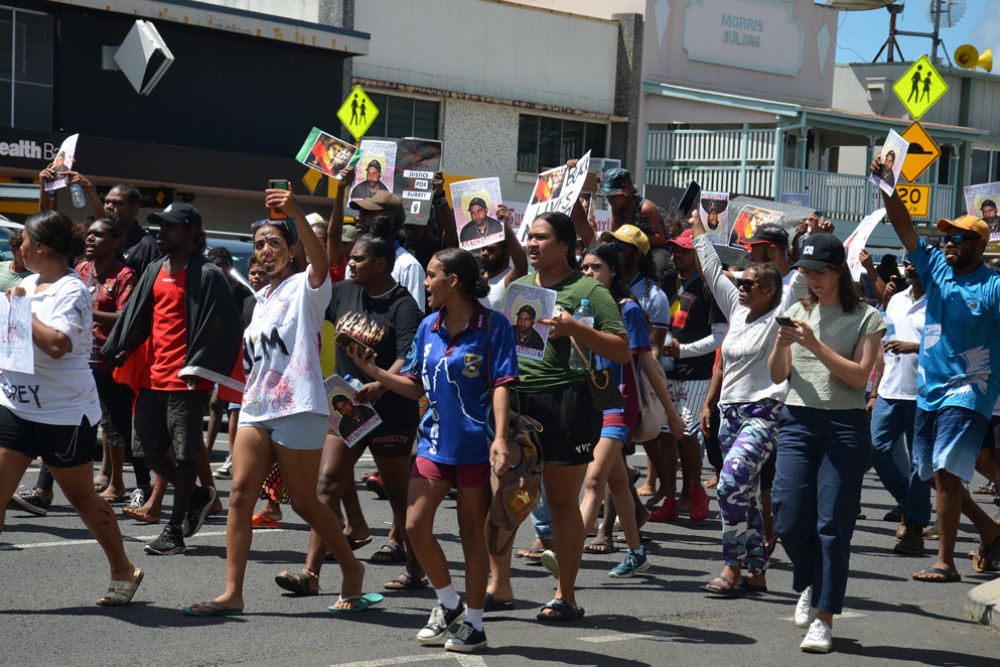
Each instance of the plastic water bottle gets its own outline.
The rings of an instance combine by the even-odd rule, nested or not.
[[[575,347],[571,346],[569,365],[570,369],[577,370],[586,370],[590,362],[590,351],[577,340],[577,344],[587,359],[580,356]],[[576,320],[592,328],[594,327],[595,322],[593,310],[591,308],[588,299],[582,299],[579,307],[574,311],[573,315]]]
[[[84,191],[81,185],[75,183],[70,186],[71,197],[73,206],[77,208],[83,208],[86,204],[86,199]]]
[[[661,367],[662,367],[664,371],[668,373],[674,370],[676,365],[676,358],[662,354],[660,358]],[[664,347],[671,345],[674,341],[671,331],[668,329],[665,336],[664,343]]]

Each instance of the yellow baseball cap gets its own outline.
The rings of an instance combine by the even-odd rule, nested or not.
[[[947,231],[949,227],[953,227],[974,232],[988,242],[990,239],[990,230],[988,224],[980,218],[967,214],[954,219],[956,220],[940,219],[936,225],[940,231]]]
[[[606,243],[613,239],[636,246],[644,256],[649,253],[650,245],[647,235],[635,226],[626,224],[613,231],[603,231],[599,239]]]

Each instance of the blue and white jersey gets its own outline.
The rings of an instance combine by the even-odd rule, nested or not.
[[[477,306],[465,329],[451,337],[446,329],[444,310],[427,316],[421,323],[401,375],[421,380],[429,403],[419,425],[418,455],[440,464],[453,465],[475,464],[488,461],[493,436],[491,388],[518,381],[518,369],[513,330],[504,314]]]
[[[632,294],[642,307],[649,319],[650,326],[665,329],[669,328],[671,323],[670,302],[667,296],[659,286],[645,278],[638,272],[629,285]]]
[[[924,410],[936,410],[949,406],[964,407],[989,417],[1000,393],[1000,373],[991,372],[991,364],[1000,362],[1000,275],[983,265],[971,274],[956,276],[940,250],[930,247],[921,239],[919,247],[906,256],[918,272],[927,292],[925,318],[919,357],[917,392],[917,406]]]

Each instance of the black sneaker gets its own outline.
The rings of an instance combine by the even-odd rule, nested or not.
[[[420,644],[433,644],[438,643],[447,635],[450,628],[462,620],[465,613],[465,605],[460,604],[457,608],[449,610],[439,604],[431,612],[427,625],[418,632],[417,639]]]
[[[164,528],[160,536],[143,547],[146,553],[158,555],[170,555],[182,553],[186,550],[181,529],[171,524],[167,524]]]
[[[470,622],[463,622],[456,632],[444,644],[446,650],[462,652],[472,652],[481,650],[487,647],[487,639],[484,630],[476,629]]]
[[[46,516],[51,503],[43,500],[39,494],[35,489],[22,486],[10,499],[10,503],[18,508],[38,516]]]
[[[210,507],[218,497],[215,488],[210,486],[208,487],[196,487],[189,502],[189,506],[182,524],[184,537],[190,537],[197,533],[203,525],[208,513]]]

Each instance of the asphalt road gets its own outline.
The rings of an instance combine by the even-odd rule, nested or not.
[[[653,567],[645,574],[625,581],[608,578],[607,572],[623,555],[585,556],[578,583],[578,599],[587,611],[586,618],[568,625],[545,625],[533,620],[539,607],[552,597],[554,581],[543,568],[514,559],[517,607],[510,613],[486,614],[489,649],[472,655],[445,652],[441,646],[423,648],[414,639],[435,601],[431,588],[415,593],[389,593],[381,605],[358,615],[327,612],[339,589],[339,569],[330,561],[322,571],[320,597],[294,598],[274,586],[273,576],[282,570],[301,568],[308,539],[307,526],[286,507],[284,529],[256,530],[247,577],[246,615],[221,619],[190,618],[180,612],[182,606],[214,597],[223,590],[225,570],[225,515],[211,517],[183,555],[161,557],[144,555],[142,545],[160,533],[158,527],[120,520],[128,555],[145,570],[145,580],[130,606],[107,610],[92,603],[107,588],[107,567],[102,552],[60,494],[47,518],[9,510],[0,543],[0,665],[263,665],[350,665],[361,667],[414,664],[483,667],[548,664],[637,666],[642,665],[795,665],[822,660],[824,665],[1000,665],[1000,635],[963,617],[963,602],[969,588],[990,579],[961,560],[962,583],[930,584],[911,581],[909,574],[932,563],[932,556],[906,557],[892,555],[894,525],[880,520],[893,503],[872,473],[868,475],[862,497],[866,519],[859,522],[855,536],[845,614],[835,620],[833,653],[824,657],[802,654],[797,647],[804,633],[791,620],[795,602],[788,559],[779,545],[769,576],[769,594],[734,600],[714,599],[698,589],[721,570],[720,525],[714,496],[710,519],[701,523],[650,524],[644,531]],[[444,501],[436,524],[460,592],[464,586],[453,501]],[[366,559],[384,540],[390,519],[389,505],[363,488],[359,494],[376,539],[357,553]],[[399,566],[369,564],[365,590],[374,591],[402,570]],[[962,526],[957,553],[965,553],[977,544],[968,524]],[[523,527],[516,544],[530,544],[531,526]],[[230,483],[218,483],[224,503]],[[996,509],[984,495],[976,498],[992,511]],[[368,468],[363,458],[357,474]],[[34,482],[34,468],[25,479]]]

